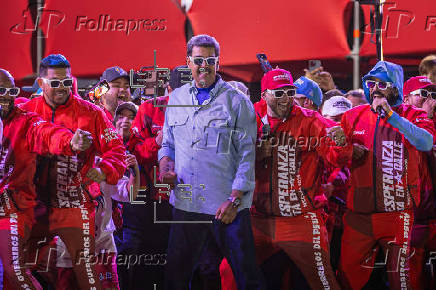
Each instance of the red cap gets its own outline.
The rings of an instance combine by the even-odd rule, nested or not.
[[[267,89],[271,90],[287,86],[294,86],[292,76],[290,72],[282,69],[274,69],[264,74],[264,75],[261,81],[261,91],[263,92]]]
[[[419,89],[425,88],[431,86],[435,86],[436,89],[436,84],[433,84],[429,78],[424,76],[416,76],[418,77],[413,77],[406,81],[403,88],[403,95],[408,95],[412,92]]]

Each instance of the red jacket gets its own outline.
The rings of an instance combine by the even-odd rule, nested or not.
[[[108,119],[112,124],[114,120],[114,117],[111,112],[109,112],[106,108],[102,107],[102,109]]]
[[[422,161],[422,154],[395,128],[384,119],[378,119],[377,115],[371,111],[370,105],[360,105],[344,113],[341,124],[347,137],[347,142],[361,144],[367,147],[369,151],[362,159],[357,162],[353,161],[352,166],[351,185],[347,197],[347,207],[355,212],[366,213],[386,212],[407,210],[413,208],[413,202],[418,206],[420,202],[420,189],[422,182],[419,171],[419,166]],[[394,111],[419,127],[423,128],[434,134],[433,125],[424,112],[409,105],[403,104],[393,108]]]
[[[254,108],[257,116],[261,116],[262,117],[266,115],[267,113],[267,105],[265,100],[264,99],[260,99],[258,102],[254,103]]]
[[[345,201],[350,181],[350,171],[348,167],[352,163],[348,162],[346,167],[337,168],[328,163],[325,163],[325,168],[322,182],[325,184],[331,183],[334,187],[332,194],[332,196],[341,199],[338,201]],[[329,119],[325,118],[324,120],[326,121],[328,127],[338,126],[341,125]]]
[[[421,162],[419,171],[422,182],[421,191],[421,201],[419,205],[415,208],[414,215],[414,222],[418,224],[427,224],[429,220],[436,219],[436,192],[434,187],[436,180],[436,171],[435,173],[436,165],[436,149],[434,149],[430,152],[426,152],[423,156],[423,162]]]
[[[3,136],[0,159],[0,196],[5,194],[5,189],[8,189],[13,201],[19,209],[23,210],[34,207],[36,204],[35,200],[36,196],[35,192],[34,179],[36,168],[36,160],[37,154],[64,154],[72,156],[73,152],[71,151],[70,142],[73,135],[70,130],[52,124],[43,120],[36,114],[24,111],[22,109],[15,107],[8,117],[3,122]]]
[[[69,158],[62,155],[52,156],[44,156],[38,165],[42,174],[45,168],[48,168],[48,177],[43,174],[39,175],[38,184],[45,187],[50,195],[53,207],[78,207],[83,200],[80,193],[85,186],[89,185],[92,181],[86,178],[87,171],[92,168],[95,160],[96,153],[103,159],[98,166],[106,174],[106,183],[115,185],[122,176],[126,170],[125,159],[125,149],[121,139],[101,109],[89,102],[84,100],[77,96],[71,95],[66,103],[53,109],[46,103],[43,96],[35,98],[24,104],[21,107],[26,110],[38,113],[44,119],[53,123],[62,125],[74,131],[79,128],[87,131],[92,134],[93,142],[92,146],[86,151]]]
[[[418,207],[416,208],[414,213],[415,215],[414,222],[420,224],[427,224],[429,220],[436,220],[436,146],[434,145],[432,151],[422,153],[424,162],[421,163],[421,167],[419,172],[421,173],[421,178],[423,182],[423,185],[421,189],[421,201]],[[434,128],[436,128],[436,119],[433,119]],[[436,143],[436,135],[433,135],[435,145]]]
[[[131,130],[132,132],[128,145],[129,151],[135,155],[141,167],[141,185],[151,189],[152,199],[157,200],[158,196],[157,195],[158,191],[154,184],[154,168],[156,165],[156,178],[159,178],[158,151],[160,147],[156,142],[156,138],[158,131],[162,130],[164,122],[166,106],[169,98],[168,95],[154,99],[145,101],[144,103],[140,105],[138,112],[133,122]],[[161,198],[167,200],[168,198],[167,194],[160,194]]]
[[[272,157],[261,160],[256,159],[256,185],[253,200],[253,213],[271,216],[296,216],[315,209],[313,202],[314,197],[320,194],[320,184],[323,171],[322,158],[338,167],[344,165],[348,159],[349,153],[333,145],[326,136],[327,121],[317,112],[299,107],[294,105],[287,119],[278,124],[276,128],[271,128],[273,148]],[[261,136],[262,127],[267,121],[266,114],[261,120],[258,116],[258,131]]]

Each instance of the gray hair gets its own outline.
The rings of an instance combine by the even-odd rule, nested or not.
[[[219,56],[220,54],[220,46],[219,44],[214,37],[204,34],[200,35],[198,35],[191,38],[187,44],[187,54],[188,56],[192,56],[192,50],[194,46],[201,47],[210,47],[214,48],[215,52],[215,56]]]
[[[355,90],[351,90],[347,92],[344,96],[346,97],[350,96],[363,98],[365,97],[363,89],[357,89]]]

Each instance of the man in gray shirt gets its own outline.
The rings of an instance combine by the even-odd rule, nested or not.
[[[188,287],[192,274],[204,249],[210,244],[215,242],[231,266],[239,289],[263,289],[263,280],[255,259],[255,252],[249,212],[255,183],[254,176],[255,144],[257,127],[253,105],[245,95],[230,86],[217,75],[220,49],[217,40],[207,35],[198,35],[189,41],[187,47],[187,61],[193,77],[193,81],[173,91],[170,96],[165,118],[162,147],[159,152],[161,181],[172,185],[174,189],[170,197],[170,202],[173,206],[173,223],[171,227],[167,257],[166,288],[171,290],[184,289]]]

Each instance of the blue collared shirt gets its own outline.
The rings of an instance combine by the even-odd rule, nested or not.
[[[170,197],[170,203],[180,210],[215,215],[218,208],[230,195],[233,189],[243,191],[244,195],[239,210],[251,207],[253,193],[255,185],[254,169],[256,133],[257,129],[254,108],[248,97],[232,87],[218,76],[218,80],[201,107],[196,97],[197,91],[194,81],[175,90],[171,94],[165,116],[162,147],[159,151],[159,161],[162,157],[167,156],[174,160],[179,183],[173,191]]]

